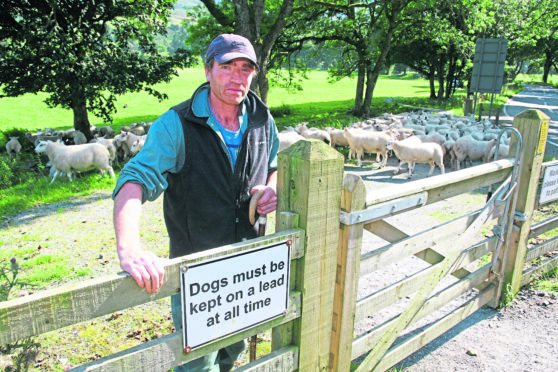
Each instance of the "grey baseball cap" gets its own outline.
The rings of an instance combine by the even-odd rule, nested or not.
[[[221,34],[212,41],[207,50],[205,58],[206,63],[214,59],[221,64],[239,58],[244,58],[250,60],[259,72],[259,67],[257,63],[257,59],[255,51],[249,40],[242,36],[234,34]]]

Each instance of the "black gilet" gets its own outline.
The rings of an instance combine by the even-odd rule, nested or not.
[[[179,115],[184,133],[185,145],[185,163],[180,171],[168,175],[168,186],[164,194],[164,217],[170,240],[170,258],[176,257],[256,237],[256,228],[249,223],[248,209],[251,187],[260,184],[266,184],[269,173],[275,170],[268,168],[270,135],[270,114],[268,108],[251,90],[244,101],[247,112],[248,124],[243,136],[235,167],[233,171],[223,143],[216,133],[207,123],[207,117],[196,117],[192,110],[193,97],[208,84],[204,83],[196,92],[192,98],[172,108]]]

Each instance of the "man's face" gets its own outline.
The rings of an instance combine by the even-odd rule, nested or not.
[[[241,101],[245,98],[249,90],[255,71],[255,67],[249,60],[240,58],[221,64],[215,61],[212,68],[205,67],[206,76],[207,80],[210,84],[212,97],[217,99],[216,104],[233,105],[239,105]]]

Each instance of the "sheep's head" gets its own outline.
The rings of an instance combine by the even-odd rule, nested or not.
[[[46,152],[46,151],[48,144],[51,141],[39,141],[39,142],[35,148],[35,152],[37,153],[41,153]]]

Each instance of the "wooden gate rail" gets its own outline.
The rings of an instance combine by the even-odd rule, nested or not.
[[[394,343],[399,338],[401,333],[411,325],[438,310],[458,297],[468,292],[474,287],[481,291],[491,283],[493,288],[497,288],[497,284],[489,282],[489,269],[481,269],[467,275],[463,276],[463,262],[469,262],[465,258],[469,253],[469,249],[465,249],[485,222],[494,219],[493,213],[497,207],[495,202],[500,200],[507,191],[506,187],[502,186],[461,233],[453,234],[453,239],[439,239],[434,233],[434,229],[440,231],[439,227],[429,230],[426,238],[422,233],[418,241],[422,241],[421,246],[410,244],[415,248],[410,251],[405,243],[409,240],[417,241],[414,235],[390,246],[389,253],[394,246],[402,247],[403,253],[396,250],[394,254],[402,258],[418,253],[416,249],[424,252],[425,248],[436,252],[439,257],[436,263],[431,262],[430,272],[424,278],[411,301],[396,319],[387,322],[377,327],[371,332],[367,334],[367,346],[373,345],[372,350],[357,369],[357,371],[363,371],[378,370],[382,360],[388,350],[393,351],[399,347]],[[433,294],[434,290],[445,276],[455,272],[462,278],[456,283]],[[393,255],[387,255],[389,262],[379,260],[374,263],[377,268],[384,267],[395,260]],[[407,351],[397,352],[401,360],[405,357]],[[433,236],[437,238],[429,241]]]
[[[164,298],[180,290],[179,273],[180,266],[220,257],[230,254],[250,250],[256,247],[288,240],[292,240],[291,255],[293,262],[302,258],[304,254],[304,230],[287,230],[268,236],[170,260],[165,265],[165,282],[160,291],[154,294],[149,294],[139,287],[129,275],[123,273],[67,285],[8,301],[0,302],[0,344],[10,343],[23,338],[37,335],[92,319],[131,307]],[[258,332],[290,322],[300,317],[301,311],[301,294],[297,291],[291,291],[286,315],[251,329],[200,348],[187,355],[183,353],[182,336],[180,332],[168,335],[106,357],[74,369],[78,371],[164,371]],[[258,363],[272,365],[279,360],[295,360],[294,369],[298,363],[297,349],[287,345]]]
[[[541,116],[528,111],[518,116],[514,122],[516,137],[511,143],[510,154],[520,155],[518,159],[504,159],[444,175],[406,183],[375,188],[362,197],[362,189],[350,175],[346,176],[341,216],[341,237],[353,238],[355,242],[339,242],[340,250],[344,249],[347,256],[341,257],[338,265],[337,298],[353,301],[358,287],[358,278],[414,255],[431,265],[354,302],[353,310],[344,304],[335,308],[332,338],[345,341],[354,333],[354,324],[414,293],[414,297],[397,318],[387,321],[356,337],[351,345],[341,349],[351,352],[351,358],[332,355],[333,368],[339,371],[348,371],[350,363],[346,361],[369,353],[356,371],[384,370],[423,346],[484,305],[497,306],[503,287],[510,283],[510,274],[514,269],[510,263],[518,259],[518,249],[509,250],[501,246],[512,241],[512,223],[516,223],[517,194],[521,192],[532,198],[531,194],[526,191],[536,175],[531,168],[538,159],[534,149],[539,152],[546,139],[541,133]],[[384,219],[442,200],[494,184],[501,184],[499,189],[484,208],[411,236]],[[474,297],[448,314],[417,331],[401,332],[465,293]],[[360,246],[364,229],[389,242],[361,255],[359,264],[352,262],[357,255],[355,246]],[[498,221],[492,238],[473,243],[472,238],[482,225],[489,221]],[[470,264],[487,254],[492,254],[492,263],[471,271]],[[457,281],[435,293],[431,293],[445,275],[453,275]],[[522,140],[528,150],[521,149]],[[526,162],[527,172],[520,166]]]

